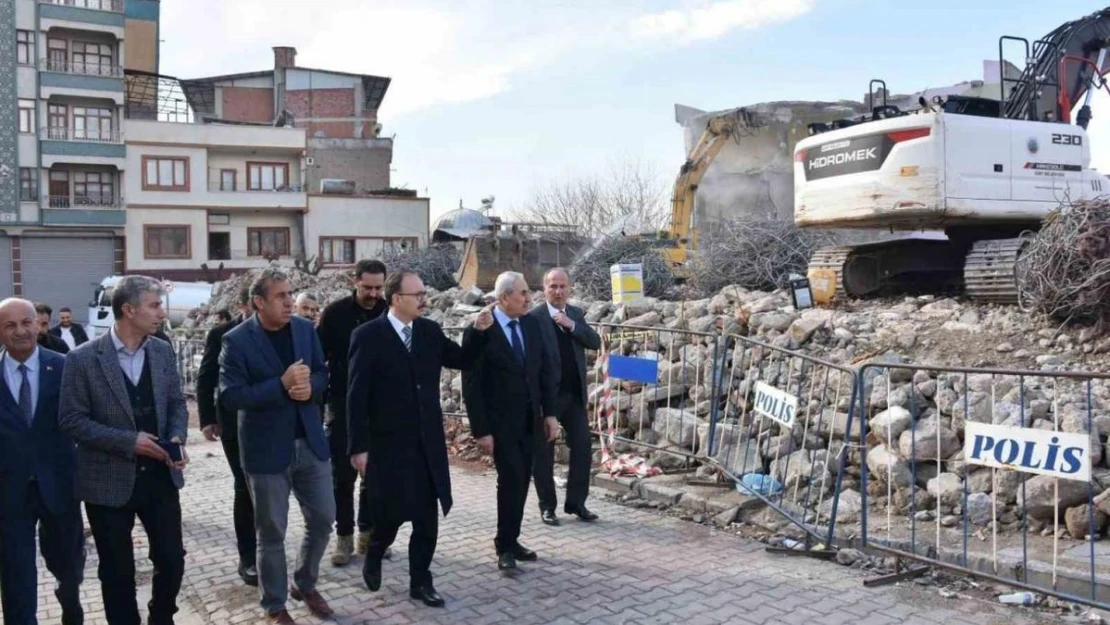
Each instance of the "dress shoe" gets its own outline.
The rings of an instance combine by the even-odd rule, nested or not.
[[[312,614],[320,618],[329,618],[334,615],[334,611],[330,607],[318,591],[303,592],[294,586],[290,588],[290,597],[295,600],[304,602]]]
[[[564,509],[566,513],[576,516],[583,521],[593,521],[599,518],[595,513],[590,511],[584,506],[568,507]]]
[[[376,591],[380,589],[382,580],[381,575],[381,560],[370,555],[367,555],[362,572],[364,582],[370,591]]]
[[[559,525],[559,521],[555,513],[554,509],[545,509],[541,511],[541,518],[542,522],[548,525],[555,526]]]
[[[512,552],[506,551],[498,555],[498,566],[499,570],[511,570],[517,568],[516,559]]]
[[[533,561],[537,559],[537,554],[533,551],[529,550],[518,543],[513,548],[511,552],[516,560],[525,561]]]
[[[431,583],[418,588],[410,588],[410,598],[421,600],[426,605],[432,607],[443,607],[445,603],[444,599],[437,593]]]
[[[354,536],[337,536],[334,550],[331,559],[333,566],[340,567],[345,566],[350,563],[354,552]]]
[[[258,586],[258,574],[256,566],[252,564],[250,565],[240,564],[238,568],[238,574],[245,584],[256,587]]]
[[[282,609],[275,612],[267,612],[266,621],[268,624],[279,625],[297,625],[286,609]]]

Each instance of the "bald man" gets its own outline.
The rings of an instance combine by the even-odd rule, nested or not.
[[[35,305],[26,300],[12,298],[0,301],[0,408],[0,599],[5,623],[9,625],[36,625],[37,604],[36,527],[45,564],[58,583],[55,594],[61,604],[63,625],[80,625],[84,620],[79,594],[85,562],[82,516],[75,493],[76,458],[73,441],[59,429],[57,415],[65,356],[38,345],[39,325]]]
[[[313,295],[306,292],[301,292],[297,297],[295,301],[295,311],[296,315],[307,319],[316,324],[319,312],[319,304]]]

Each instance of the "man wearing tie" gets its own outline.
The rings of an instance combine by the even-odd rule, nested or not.
[[[438,324],[422,317],[426,307],[426,290],[417,274],[400,270],[387,277],[384,288],[385,301],[390,305],[389,312],[354,329],[351,339],[347,409],[350,459],[366,484],[373,524],[363,571],[364,582],[372,592],[381,588],[381,561],[402,523],[412,522],[412,533],[409,543],[410,596],[436,608],[445,604],[434,588],[429,570],[438,537],[438,501],[446,517],[452,505],[448,462],[439,397],[440,376],[443,366],[463,370],[473,363],[487,343],[485,330],[493,324],[489,308],[482,311],[473,324],[478,331],[469,335],[461,347],[446,337]]]
[[[498,328],[490,329],[489,345],[472,369],[462,373],[463,395],[472,432],[482,450],[493,455],[498,477],[497,490],[498,526],[494,543],[500,570],[515,570],[517,560],[529,561],[537,559],[536,553],[520,544],[519,539],[524,508],[530,481],[537,435],[552,441],[557,437],[559,427],[556,415],[557,372],[550,369],[555,359],[549,354],[537,318],[525,314],[529,305],[528,285],[521,273],[505,271],[496,278],[494,292],[498,302],[493,314]],[[473,335],[478,329],[468,327],[466,334]]]
[[[600,337],[588,324],[581,309],[568,304],[571,286],[567,272],[561,268],[552,268],[544,277],[545,305],[537,306],[528,314],[535,316],[554,360],[553,370],[559,375],[557,410],[557,417],[565,432],[570,455],[566,497],[564,511],[584,521],[596,520],[597,516],[586,508],[585,503],[588,494],[592,451],[586,406],[587,390],[587,374],[584,349],[598,350],[601,344]],[[534,470],[534,480],[543,523],[557,526],[559,522],[555,512],[558,503],[553,474],[554,444],[538,436]]]
[[[79,595],[85,561],[81,512],[74,491],[76,466],[73,442],[57,427],[58,401],[65,359],[61,354],[37,346],[38,322],[34,305],[29,301],[12,298],[0,302],[0,344],[5,348],[0,359],[3,374],[0,378],[0,595],[5,623],[9,625],[35,625],[37,608],[36,525],[39,532],[40,548],[47,567],[59,584],[54,592],[61,605],[63,625],[81,625],[84,617]]]

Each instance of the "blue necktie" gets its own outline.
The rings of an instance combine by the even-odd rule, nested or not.
[[[402,332],[404,336],[404,344],[407,350],[411,352],[412,346],[412,329],[407,326],[402,327]]]
[[[508,325],[510,329],[510,333],[512,338],[512,346],[517,358],[518,362],[521,366],[524,366],[525,362],[524,348],[518,330],[519,322],[516,320],[511,320]]]
[[[19,407],[23,418],[28,425],[32,425],[34,412],[33,409],[32,392],[28,377],[28,369],[24,364],[20,364],[17,369],[21,376],[21,383],[19,395]]]

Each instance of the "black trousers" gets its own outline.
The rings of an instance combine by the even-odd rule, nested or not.
[[[584,505],[589,493],[591,459],[592,450],[588,419],[585,402],[574,393],[559,393],[557,417],[565,432],[567,446],[570,450],[570,456],[565,508],[573,509]],[[557,494],[553,477],[554,461],[554,442],[548,442],[542,430],[536,437],[537,446],[533,468],[535,489],[541,510],[554,510],[557,506]]]
[[[229,467],[233,476],[234,491],[233,512],[233,522],[240,564],[246,567],[255,565],[257,557],[257,540],[254,519],[254,508],[249,489],[241,464],[241,460],[236,423],[230,423],[221,427],[222,432],[221,441]]]
[[[47,568],[57,581],[55,593],[62,610],[62,625],[80,625],[83,621],[83,612],[78,591],[84,576],[85,556],[83,524],[79,505],[75,499],[70,509],[58,514],[51,513],[44,505],[37,485],[31,484],[23,509],[11,511],[0,521],[0,599],[3,611],[3,622],[9,625],[32,625],[36,623],[38,584],[35,546],[36,525],[39,533],[39,549]]]
[[[430,568],[438,542],[439,506],[434,485],[429,471],[425,467],[423,471],[427,479],[425,487],[422,492],[413,494],[418,503],[411,520],[412,528],[408,549],[410,574],[410,588],[415,589],[432,583]],[[370,531],[370,540],[364,565],[364,571],[373,559],[380,562],[385,552],[395,540],[401,523],[377,522]]]
[[[359,479],[358,472],[351,466],[348,445],[346,406],[341,402],[329,402],[329,408],[333,417],[326,430],[331,456],[333,479],[333,487],[336,503],[336,536],[352,536],[356,525],[355,510],[355,482]],[[370,532],[371,524],[369,512],[369,500],[365,480],[359,482],[357,525],[359,532]]]
[[[132,533],[136,516],[142,524],[150,542],[149,556],[154,568],[148,625],[168,625],[178,610],[176,603],[183,577],[185,553],[182,540],[182,519],[179,494],[171,479],[168,468],[153,466],[138,470],[134,490],[129,501],[123,507],[110,507],[86,503],[86,513],[91,527],[99,558],[98,576],[100,580],[107,621],[113,625],[141,625],[136,596],[135,567]]]
[[[497,482],[497,503],[498,517],[495,547],[498,554],[511,549],[518,544],[526,499],[528,492],[536,443],[534,437],[540,435],[530,430],[522,435],[513,438],[499,437],[495,434],[493,455],[498,477]]]

